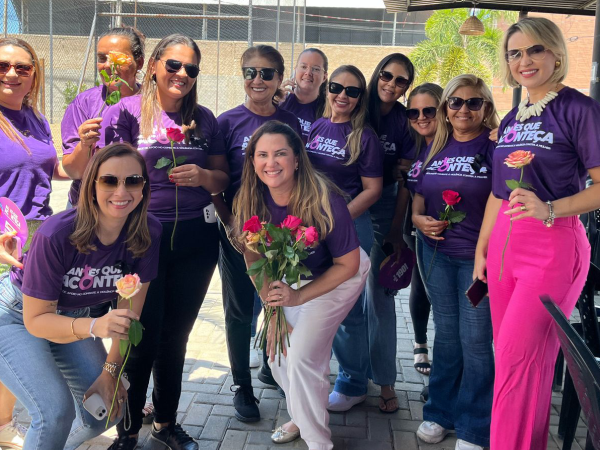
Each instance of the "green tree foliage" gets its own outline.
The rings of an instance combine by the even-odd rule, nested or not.
[[[515,22],[519,15],[513,12],[497,11],[481,9],[476,11],[476,16],[483,22],[486,32],[480,36],[461,36],[458,31],[470,14],[467,8],[435,11],[426,22],[425,29],[427,39],[419,43],[411,53],[410,58],[416,69],[416,85],[425,82],[437,82],[444,86],[453,78],[461,74],[471,73],[481,78],[489,85],[494,77],[499,74],[499,48],[501,44],[503,32],[497,28],[497,23],[502,19],[509,23]]]

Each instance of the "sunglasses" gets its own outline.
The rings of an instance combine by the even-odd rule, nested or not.
[[[395,86],[399,88],[406,88],[409,84],[409,80],[402,76],[399,76],[395,78]],[[394,79],[394,75],[390,72],[382,70],[381,72],[380,70],[379,76],[380,80],[384,81],[385,82],[389,82],[393,80]]]
[[[471,111],[480,111],[485,101],[483,98],[473,98],[465,99],[458,97],[448,97],[447,102],[448,108],[452,110],[460,110],[465,103],[467,107]]]
[[[26,64],[22,63],[12,64],[6,61],[0,61],[0,75],[5,75],[10,71],[11,67],[15,69],[16,75],[24,77],[29,77],[32,73],[34,69],[34,66],[30,64]]]
[[[120,180],[117,176],[111,175],[104,175],[95,180],[98,184],[98,188],[102,191],[109,192],[113,192],[117,190],[120,183],[122,182],[128,192],[134,192],[141,191],[145,185],[146,181],[143,176],[139,175],[135,175],[127,176],[124,180]]]
[[[437,107],[426,107],[421,110],[415,108],[407,109],[406,112],[408,119],[412,121],[417,121],[420,116],[421,112],[426,119],[432,119],[436,117]]]
[[[506,61],[510,64],[515,64],[521,59],[523,55],[524,50],[528,57],[535,61],[539,61],[544,59],[548,50],[542,45],[538,44],[527,47],[523,47],[509,50],[505,53],[505,57]]]
[[[164,63],[166,71],[169,73],[178,73],[183,66],[188,77],[192,78],[196,78],[200,71],[199,65],[188,63],[185,64],[180,61],[173,59],[169,59],[165,60],[160,60]]]
[[[263,68],[259,70],[255,68],[251,67],[244,67],[242,68],[244,79],[251,80],[255,79],[258,74],[260,74],[260,78],[265,81],[270,81],[274,79],[275,73],[279,73],[278,69],[268,68]]]
[[[351,86],[345,87],[339,83],[331,82],[329,84],[329,92],[333,94],[339,94],[343,91],[345,91],[346,95],[351,98],[357,98],[361,95],[362,89],[358,87]]]

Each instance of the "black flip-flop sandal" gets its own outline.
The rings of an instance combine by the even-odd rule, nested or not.
[[[429,362],[425,363],[421,362],[415,362],[414,364],[414,368],[420,373],[427,376],[430,375],[431,368],[431,364]],[[413,355],[424,354],[428,354],[429,353],[428,348],[424,347],[420,347],[418,348],[414,348],[413,353],[415,354]],[[419,369],[428,370],[428,373],[424,373],[418,370]]]
[[[394,396],[387,399],[380,395],[379,397],[384,403],[386,408],[385,410],[380,407],[379,406],[379,410],[383,413],[389,414],[397,412],[400,408],[399,409],[399,405],[393,410],[388,410],[387,408],[388,402],[394,400],[398,401],[398,398],[395,394]]]

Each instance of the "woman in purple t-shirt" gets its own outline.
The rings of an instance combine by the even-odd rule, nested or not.
[[[97,153],[90,163],[82,182],[81,199],[78,208],[65,211],[47,219],[35,233],[22,270],[15,271],[12,284],[6,277],[0,283],[0,379],[26,407],[32,419],[23,447],[29,450],[56,449],[74,450],[81,444],[105,431],[106,420],[98,420],[83,408],[83,400],[97,393],[106,407],[110,408],[122,359],[119,349],[120,339],[126,339],[131,319],[139,319],[150,281],[157,276],[160,223],[147,213],[150,189],[143,159],[135,149],[125,144],[114,144]],[[117,300],[116,283],[126,273],[137,273],[142,284],[139,292],[132,297],[132,310],[127,302],[118,302],[113,310],[98,318],[89,317],[90,307],[104,302]],[[126,408],[127,390],[120,384],[111,421],[123,416]],[[102,338],[113,339],[107,355]]]
[[[278,428],[272,436],[274,443],[290,442],[301,435],[310,450],[331,450],[333,446],[328,422],[327,403],[329,364],[332,342],[339,325],[355,303],[364,287],[370,264],[368,257],[360,248],[353,222],[341,192],[324,177],[314,171],[299,136],[287,125],[273,121],[265,124],[255,132],[249,143],[244,165],[243,182],[234,202],[234,211],[239,228],[255,214],[262,220],[278,225],[290,214],[302,219],[304,225],[317,227],[320,242],[303,262],[312,273],[300,287],[279,281],[264,284],[260,294],[262,300],[272,306],[283,306],[289,334],[290,344],[279,362],[274,353],[273,333],[267,338],[273,375],[285,392],[290,421]],[[246,249],[244,255],[249,266],[261,256]],[[275,330],[274,321],[269,328]]]
[[[213,200],[219,216],[220,245],[219,266],[221,275],[226,334],[233,381],[237,387],[233,401],[237,419],[246,422],[260,421],[260,413],[253,392],[249,358],[251,342],[252,319],[260,313],[260,308],[255,308],[255,290],[245,273],[246,269],[237,238],[238,232],[231,211],[234,196],[240,187],[246,148],[254,131],[267,121],[276,120],[288,124],[300,135],[300,127],[296,116],[278,106],[276,98],[282,98],[283,93],[280,89],[285,66],[283,57],[273,46],[259,45],[248,49],[241,56],[241,69],[244,80],[246,99],[244,103],[218,116],[219,127],[224,137],[230,171],[231,183],[223,195],[216,196]],[[272,377],[264,354],[263,363],[258,375],[260,381],[271,385],[276,384]]]
[[[494,391],[490,446],[499,450],[540,450],[547,446],[553,370],[559,348],[554,322],[538,298],[547,293],[566,315],[570,316],[585,283],[590,263],[590,247],[578,215],[600,207],[600,105],[594,100],[562,83],[568,72],[567,45],[559,27],[548,19],[536,17],[521,20],[507,29],[503,42],[505,59],[502,63],[505,85],[527,87],[528,98],[506,115],[498,131],[498,145],[494,154],[493,193],[489,198],[476,253],[475,275],[489,284],[496,362],[496,387]],[[595,184],[585,190],[585,180],[588,173]],[[519,179],[530,186],[514,188]]]
[[[327,90],[328,59],[322,50],[315,48],[306,48],[299,56],[291,79],[283,83],[282,87],[292,86],[292,92],[287,95],[284,102],[280,104],[281,108],[292,113],[297,116],[302,133],[301,137],[304,143],[307,142],[312,124],[323,115],[326,102]]]
[[[105,105],[105,101],[108,95],[118,89],[122,98],[137,94],[139,90],[139,86],[136,81],[136,74],[141,72],[144,62],[144,43],[145,37],[137,30],[131,27],[120,27],[109,30],[99,37],[97,48],[97,71],[105,71],[110,75],[110,61],[107,54],[111,51],[121,52],[133,60],[130,65],[119,67],[118,74],[128,85],[116,83],[109,86],[101,75],[102,84],[87,90],[77,95],[67,108],[61,123],[61,132],[63,152],[62,166],[66,172],[73,180],[69,193],[69,201],[72,206],[76,206],[80,184],[80,180],[87,165],[96,148],[104,146],[104,130],[109,124],[103,123],[103,119],[114,105]]]
[[[498,119],[491,92],[483,80],[473,75],[461,75],[451,80],[443,91],[441,104],[436,114],[437,126],[436,133],[422,167],[413,202],[412,219],[417,229],[417,256],[428,296],[431,302],[436,328],[428,400],[423,409],[424,422],[417,429],[417,436],[426,443],[440,443],[452,428],[458,437],[457,448],[480,450],[489,445],[489,429],[491,417],[491,403],[494,378],[494,363],[489,302],[485,299],[475,308],[471,306],[465,294],[472,281],[476,243],[482,222],[487,199],[491,190],[491,164],[495,144],[489,138],[490,130],[497,127]],[[452,206],[455,217],[441,220],[440,214]]]

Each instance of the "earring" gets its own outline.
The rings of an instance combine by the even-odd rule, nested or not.
[[[135,79],[138,84],[141,84],[144,78],[145,74],[141,69],[138,69],[136,72]]]
[[[445,118],[447,119],[445,119],[448,124],[450,121],[448,117]]]
[[[561,61],[556,61],[555,63],[555,67],[557,68],[561,66]]]

